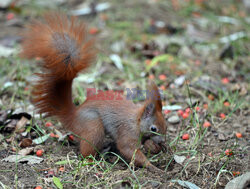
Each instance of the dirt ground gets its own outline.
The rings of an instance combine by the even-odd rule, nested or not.
[[[196,188],[187,184],[194,184],[200,188],[224,188],[229,181],[249,171],[250,112],[249,107],[250,98],[249,94],[250,68],[250,21],[248,5],[239,0],[221,1],[189,0],[163,1],[159,0],[135,1],[87,1],[83,3],[79,1],[42,1],[17,1],[5,7],[0,3],[0,160],[0,188],[59,188]],[[122,159],[112,142],[108,139],[104,141],[105,147],[102,153],[96,157],[82,158],[78,150],[78,144],[75,140],[76,136],[64,130],[55,118],[44,118],[36,112],[30,101],[31,97],[32,83],[34,79],[33,73],[40,70],[36,65],[41,60],[24,60],[18,56],[21,41],[20,32],[24,30],[24,26],[34,18],[40,18],[45,10],[60,10],[70,14],[72,10],[83,8],[102,6],[101,3],[108,3],[108,9],[100,12],[96,10],[90,14],[78,16],[89,25],[88,34],[96,38],[99,53],[96,63],[88,73],[81,74],[76,80],[73,87],[74,103],[79,106],[86,98],[86,88],[94,87],[103,90],[111,89],[116,90],[125,90],[129,88],[145,89],[147,80],[154,80],[163,93],[164,114],[168,128],[166,133],[168,150],[155,155],[148,153],[142,145],[142,149],[153,164],[165,172],[152,173],[143,168],[137,168]],[[19,162],[16,158],[12,162],[7,158],[13,155],[20,154],[20,150],[32,159]],[[43,150],[43,154],[37,162],[37,150]],[[138,98],[135,103],[141,102]],[[184,134],[190,138],[185,139]],[[42,142],[37,142],[37,137]],[[115,54],[116,58],[111,57]]]

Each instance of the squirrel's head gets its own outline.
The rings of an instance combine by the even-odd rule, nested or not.
[[[139,118],[140,130],[143,136],[146,137],[150,137],[154,142],[158,143],[162,143],[165,141],[166,131],[166,122],[164,117],[162,113],[162,104],[160,94],[156,85],[152,82],[151,82],[148,87],[148,92],[147,99],[144,104],[139,114]]]

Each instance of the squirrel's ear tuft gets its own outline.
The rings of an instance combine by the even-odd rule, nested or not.
[[[158,88],[154,82],[150,81],[148,84],[148,88],[147,86],[149,96],[147,97],[149,101],[155,105],[156,110],[161,111],[162,111],[162,107],[161,96],[159,91]]]

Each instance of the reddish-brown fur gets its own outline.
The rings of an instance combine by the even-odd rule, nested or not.
[[[85,26],[73,17],[69,19],[64,14],[56,13],[50,13],[45,16],[45,23],[37,21],[35,21],[27,27],[27,31],[23,35],[22,51],[21,55],[26,58],[32,58],[39,57],[43,59],[41,66],[43,73],[37,74],[39,78],[38,82],[34,85],[33,96],[33,101],[40,113],[45,113],[49,116],[57,116],[65,128],[73,132],[81,138],[80,145],[80,150],[83,156],[95,155],[98,150],[102,149],[102,142],[106,134],[109,134],[115,141],[118,149],[123,156],[128,160],[134,159],[135,164],[139,166],[145,166],[150,169],[156,169],[147,159],[145,155],[140,150],[140,139],[142,135],[153,139],[148,146],[157,146],[163,142],[165,137],[156,135],[151,133],[152,130],[165,136],[166,128],[165,120],[162,114],[162,106],[158,89],[154,83],[149,84],[148,90],[155,90],[154,96],[159,99],[151,98],[147,99],[144,105],[135,105],[132,101],[124,99],[125,100],[86,100],[80,107],[75,107],[72,101],[72,94],[71,89],[73,80],[79,72],[88,68],[95,57],[95,50],[93,40],[89,40],[86,35]]]

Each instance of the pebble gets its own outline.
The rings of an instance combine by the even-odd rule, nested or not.
[[[175,115],[170,117],[169,116],[168,121],[169,123],[176,124],[180,122],[180,120],[179,116]]]
[[[250,172],[248,172],[244,174],[231,180],[225,187],[225,189],[241,189],[248,188],[250,181]]]
[[[182,86],[185,80],[185,76],[183,75],[174,80],[174,84],[179,87]]]

